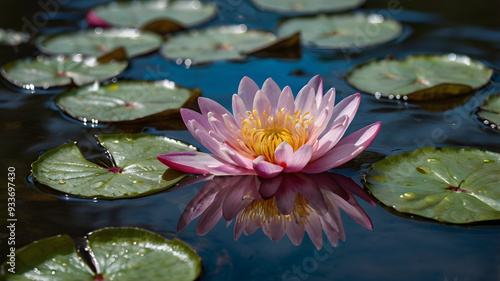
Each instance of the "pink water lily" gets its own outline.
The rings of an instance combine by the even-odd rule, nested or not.
[[[380,122],[376,122],[341,139],[357,111],[360,101],[360,95],[356,94],[349,96],[335,105],[335,91],[332,87],[324,96],[322,78],[316,75],[300,90],[295,99],[289,86],[281,90],[271,78],[267,79],[260,90],[251,78],[245,77],[241,80],[237,94],[233,95],[232,104],[233,114],[215,101],[203,97],[198,100],[201,114],[188,109],[181,109],[182,118],[191,134],[213,154],[197,152],[177,152],[157,156],[160,161],[170,167],[187,173],[223,175],[258,175],[265,178],[273,177],[283,172],[288,173],[298,172],[311,173],[320,173],[343,164],[356,156],[370,145],[380,129]]]
[[[234,238],[238,239],[242,234],[250,235],[260,228],[271,240],[276,241],[287,235],[294,245],[300,245],[306,232],[317,249],[321,249],[323,242],[323,230],[332,245],[336,246],[339,240],[345,240],[345,234],[340,213],[340,208],[359,224],[368,229],[373,229],[372,222],[353,196],[355,195],[375,206],[366,193],[351,179],[341,175],[326,172],[321,174],[283,173],[271,179],[261,178],[257,176],[231,176],[215,177],[202,188],[188,205],[180,218],[178,225],[178,232],[183,229],[196,218],[201,216],[197,226],[197,234],[203,235],[210,231],[222,217],[229,223],[234,222]]]

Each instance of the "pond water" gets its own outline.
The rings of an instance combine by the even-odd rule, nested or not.
[[[327,243],[318,251],[307,236],[300,246],[294,246],[286,237],[274,243],[260,231],[234,241],[232,228],[221,222],[205,236],[196,235],[196,221],[177,234],[176,225],[184,208],[203,184],[135,199],[110,201],[63,198],[47,194],[35,188],[27,180],[31,164],[41,153],[71,140],[78,141],[84,152],[89,152],[95,141],[92,135],[120,132],[112,127],[85,125],[61,114],[52,103],[56,90],[41,94],[23,93],[3,80],[0,87],[2,167],[5,176],[0,196],[1,205],[0,261],[5,259],[8,247],[5,239],[8,234],[5,227],[7,167],[16,167],[16,248],[38,239],[59,234],[81,237],[90,231],[109,226],[132,226],[145,228],[169,238],[176,237],[190,244],[202,256],[204,272],[200,280],[500,280],[500,227],[497,222],[458,226],[393,213],[378,204],[375,208],[361,200],[357,200],[373,222],[374,230],[367,230],[348,217],[343,215],[346,240],[334,248]],[[244,62],[222,62],[186,68],[164,59],[157,53],[134,58],[129,68],[118,79],[169,79],[187,87],[200,87],[204,94],[230,109],[231,97],[243,76],[249,76],[260,85],[271,76],[281,88],[289,84],[295,94],[314,74],[322,75],[325,89],[336,87],[337,101],[357,91],[342,79],[351,67],[365,61],[390,55],[400,59],[410,54],[431,53],[454,53],[468,55],[495,69],[492,81],[460,104],[450,107],[438,101],[420,106],[400,100],[379,99],[363,93],[360,108],[347,133],[377,121],[382,121],[382,129],[372,145],[356,159],[342,167],[340,173],[350,176],[361,185],[364,171],[374,162],[391,155],[425,146],[457,146],[477,148],[500,152],[500,133],[486,127],[476,118],[474,110],[488,95],[500,92],[500,21],[498,16],[500,1],[382,1],[369,1],[361,10],[377,10],[402,22],[405,29],[401,39],[384,45],[361,50],[337,51],[303,49],[301,59],[252,58]],[[0,26],[48,34],[85,28],[84,10],[105,1],[1,1]],[[221,11],[208,25],[243,23],[252,28],[273,30],[280,16],[259,11],[245,0],[215,0]],[[37,53],[35,48],[29,45],[17,48],[0,47],[0,63]],[[158,131],[153,128],[144,128],[144,132],[168,136],[202,147],[187,131]],[[36,26],[29,26],[48,2],[57,4],[57,12],[48,13],[50,20]]]

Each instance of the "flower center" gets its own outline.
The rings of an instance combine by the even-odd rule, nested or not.
[[[243,144],[254,153],[254,157],[265,156],[267,161],[273,163],[277,163],[274,155],[276,149],[281,142],[286,142],[291,145],[294,152],[308,141],[310,123],[312,122],[313,118],[309,116],[309,112],[302,114],[302,110],[296,111],[293,115],[289,112],[282,109],[275,115],[267,115],[265,110],[260,116],[257,111],[247,112],[248,116],[241,124],[241,133],[244,139]]]
[[[283,215],[277,208],[275,198],[255,200],[246,207],[239,215],[238,222],[244,222],[247,224],[254,223],[259,226],[265,224],[266,224],[268,228],[270,223],[283,223],[285,228],[288,221],[302,226],[309,222],[308,217],[314,210],[309,205],[307,200],[299,193],[297,193],[293,210],[290,214]]]

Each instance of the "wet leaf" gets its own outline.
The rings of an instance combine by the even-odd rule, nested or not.
[[[5,276],[0,273],[0,277],[4,277],[6,281],[20,281],[39,280],[62,281],[93,281],[93,272],[78,253],[74,241],[67,235],[61,235],[36,241],[16,251],[15,256],[15,275],[10,272],[6,272]],[[2,265],[6,269],[11,268],[7,261]]]
[[[84,87],[71,89],[59,95],[55,100],[56,105],[66,113],[74,118],[85,121],[90,120],[109,123],[109,122],[132,121],[134,120],[140,123],[147,123],[148,121],[154,121],[159,118],[164,122],[171,116],[180,116],[179,109],[182,107],[192,107],[200,93],[198,89],[194,90],[182,87],[171,81],[165,80],[159,81],[121,81],[104,85],[95,84]]]
[[[338,12],[343,11],[355,8],[362,5],[366,0],[338,0],[334,1],[330,0],[313,0],[303,1],[297,0],[293,1],[289,0],[251,0],[255,5],[261,9],[279,13],[283,13],[290,14],[288,13],[309,14],[317,13]]]
[[[424,101],[445,98],[468,93],[487,84],[492,76],[493,70],[483,64],[468,57],[451,54],[447,55],[411,55],[400,61],[393,59],[373,60],[354,67],[346,75],[346,81],[361,91],[390,98],[394,97],[417,101]]]
[[[124,61],[114,61],[107,63],[99,63],[95,57],[90,57],[84,58],[78,55],[74,56],[59,56],[47,57],[40,55],[34,58],[27,58],[14,61],[3,66],[1,73],[4,78],[15,85],[24,89],[45,88],[60,86],[67,86],[74,83],[75,85],[80,86],[91,83],[95,81],[104,81],[121,73],[128,66],[128,62]]]
[[[199,31],[194,31],[176,34],[167,40],[162,46],[160,51],[166,58],[175,60],[179,58],[191,60],[191,64],[205,63],[222,60],[244,60],[248,54],[267,48],[278,41],[275,35],[269,32],[257,30],[247,30],[246,26],[238,25],[236,26],[226,26],[214,27]]]
[[[201,274],[201,260],[195,252],[179,240],[170,241],[157,234],[139,229],[135,228],[106,228],[92,233],[88,237],[88,242],[90,250],[97,264],[98,272],[104,275],[106,279],[111,280],[133,281],[142,280],[154,281],[155,280],[162,281],[166,279],[178,281],[183,280],[187,281],[196,279]]]
[[[85,159],[75,143],[68,143],[44,153],[32,165],[32,172],[37,181],[58,191],[75,196],[93,198],[97,197],[110,199],[141,196],[167,189],[185,177],[184,173],[179,175],[166,181],[163,177],[167,167],[155,158],[161,154],[179,151],[195,151],[194,147],[182,143],[165,137],[154,136],[146,134],[111,134],[97,136],[100,143],[112,157],[115,167],[106,167],[98,165]]]
[[[91,14],[86,17],[90,25],[101,26],[104,22],[111,26],[122,26],[138,28],[146,26],[152,22],[160,20],[167,20],[177,24],[184,28],[188,28],[206,22],[215,16],[217,12],[217,5],[213,3],[194,1],[189,1],[175,0],[171,1],[163,0],[157,0],[153,1],[137,1],[115,2],[99,6],[91,10]]]
[[[500,129],[500,94],[496,94],[488,96],[481,106],[477,112],[478,117],[482,120],[484,124],[494,129]]]
[[[331,15],[319,14],[321,15],[306,17],[294,17],[283,20],[278,26],[277,34],[280,36],[287,36],[300,31],[302,44],[309,47],[335,49],[349,49],[358,48],[385,43],[395,39],[402,33],[402,27],[400,23],[394,20],[386,18],[379,14],[370,14],[357,13],[353,14]],[[377,30],[377,32],[366,32],[366,30]]]
[[[71,33],[58,34],[39,38],[37,41],[37,47],[43,52],[47,54],[79,54],[96,56],[100,56],[123,46],[128,57],[132,57],[148,53],[158,49],[162,41],[161,37],[155,33],[133,29],[121,29],[117,28],[109,29],[96,28],[96,29],[80,31]]]
[[[375,163],[366,175],[366,185],[374,196],[387,206],[391,206],[399,212],[414,214],[444,222],[461,224],[480,221],[500,219],[500,160],[500,154],[491,152],[474,149],[451,147],[438,148],[430,147],[425,147],[420,149],[395,155]]]
[[[137,228],[105,228],[89,234],[86,243],[86,247],[79,249],[81,253],[87,255],[92,264],[88,266],[76,249],[75,243],[68,235],[56,236],[36,241],[21,249],[16,252],[16,259],[15,274],[7,271],[0,276],[7,281],[21,281],[38,280],[63,281],[130,280],[143,280],[156,281],[165,280],[165,276],[174,281],[189,281],[194,280],[201,274],[201,261],[198,255],[190,248],[179,240],[170,241],[157,234]],[[5,262],[2,266],[7,270],[10,266]]]

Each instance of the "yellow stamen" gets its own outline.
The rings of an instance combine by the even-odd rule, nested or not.
[[[264,110],[260,116],[257,110],[247,111],[248,117],[241,121],[241,134],[243,137],[243,142],[247,148],[254,152],[254,157],[265,156],[267,161],[277,164],[274,154],[277,147],[284,141],[291,145],[294,151],[298,149],[308,141],[310,126],[314,118],[309,116],[310,112],[304,113],[300,110],[292,114],[283,108],[274,115],[270,115]]]

